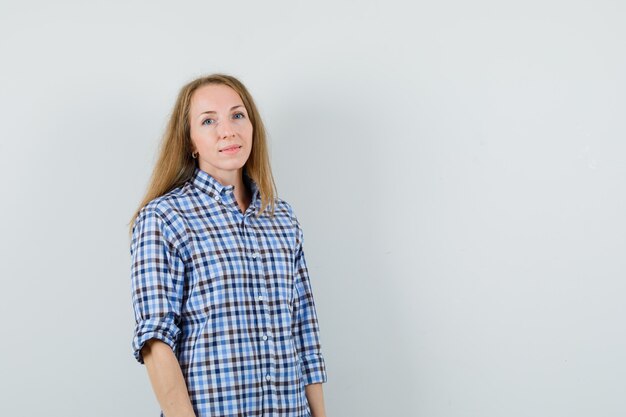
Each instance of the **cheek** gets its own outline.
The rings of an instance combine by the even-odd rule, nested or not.
[[[252,141],[253,131],[253,127],[251,123],[248,123],[245,128],[246,136],[250,139],[248,140]]]
[[[190,130],[190,135],[191,141],[199,147],[205,147],[214,145],[217,141],[216,137],[214,133],[207,130],[203,131],[198,129],[194,130]]]
[[[191,142],[197,146],[200,145],[201,141],[198,133],[196,129],[192,128],[190,130],[190,136]]]

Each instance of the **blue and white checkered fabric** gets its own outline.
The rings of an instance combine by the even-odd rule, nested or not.
[[[252,202],[244,214],[235,201],[232,185],[224,186],[208,173],[197,168],[193,177],[181,186],[150,202],[141,210],[135,222],[130,246],[132,299],[136,324],[132,345],[138,363],[144,363],[140,351],[146,341],[154,337],[168,344],[178,358],[197,417],[242,416],[304,417],[311,415],[304,388],[308,384],[327,381],[326,369],[321,350],[315,305],[302,246],[303,236],[300,224],[291,206],[278,198],[274,218],[265,212],[258,219],[254,215],[260,208],[259,187],[244,173],[244,180],[253,192]]]

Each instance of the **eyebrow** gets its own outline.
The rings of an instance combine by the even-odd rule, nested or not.
[[[208,114],[217,113],[214,111],[207,111],[200,113],[200,115],[198,117],[204,114]],[[243,105],[236,105],[230,108],[231,111],[239,107],[243,107]]]

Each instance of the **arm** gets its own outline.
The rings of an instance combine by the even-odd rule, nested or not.
[[[313,417],[326,417],[323,394],[322,383],[314,383],[305,386],[306,395]]]
[[[181,335],[181,312],[185,274],[185,266],[182,255],[181,238],[175,227],[153,209],[141,213],[134,226],[131,247],[131,277],[132,299],[136,324],[132,343],[134,356],[138,362],[145,365],[155,394],[163,412],[168,417],[185,417],[194,416],[194,412],[176,353],[177,346]]]
[[[170,417],[195,417],[195,413],[191,404],[187,389],[180,366],[172,350],[168,345],[157,339],[150,339],[141,350],[153,389],[158,401],[165,416]]]
[[[297,230],[294,278],[295,291],[294,304],[294,318],[293,331],[296,348],[301,360],[306,395],[313,417],[325,417],[324,402],[322,384],[327,381],[325,362],[321,352],[321,347],[318,322],[313,294],[303,249],[303,233],[299,222],[294,214],[294,220]]]

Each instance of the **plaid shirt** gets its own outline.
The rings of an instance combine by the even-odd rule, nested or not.
[[[233,195],[234,185],[224,186],[208,173],[197,168],[193,177],[181,186],[151,201],[140,212],[135,222],[130,246],[132,300],[136,324],[132,344],[135,360],[144,363],[140,350],[148,339],[155,338],[167,343],[176,355],[185,379],[189,395],[197,417],[240,416],[306,417],[311,415],[304,388],[307,384],[327,381],[324,358],[321,353],[317,316],[302,245],[304,234],[292,208],[285,200],[278,199],[274,219],[265,212],[257,219],[254,215],[260,208],[259,188],[244,171],[244,180],[253,193],[252,202],[244,214],[240,210]]]

